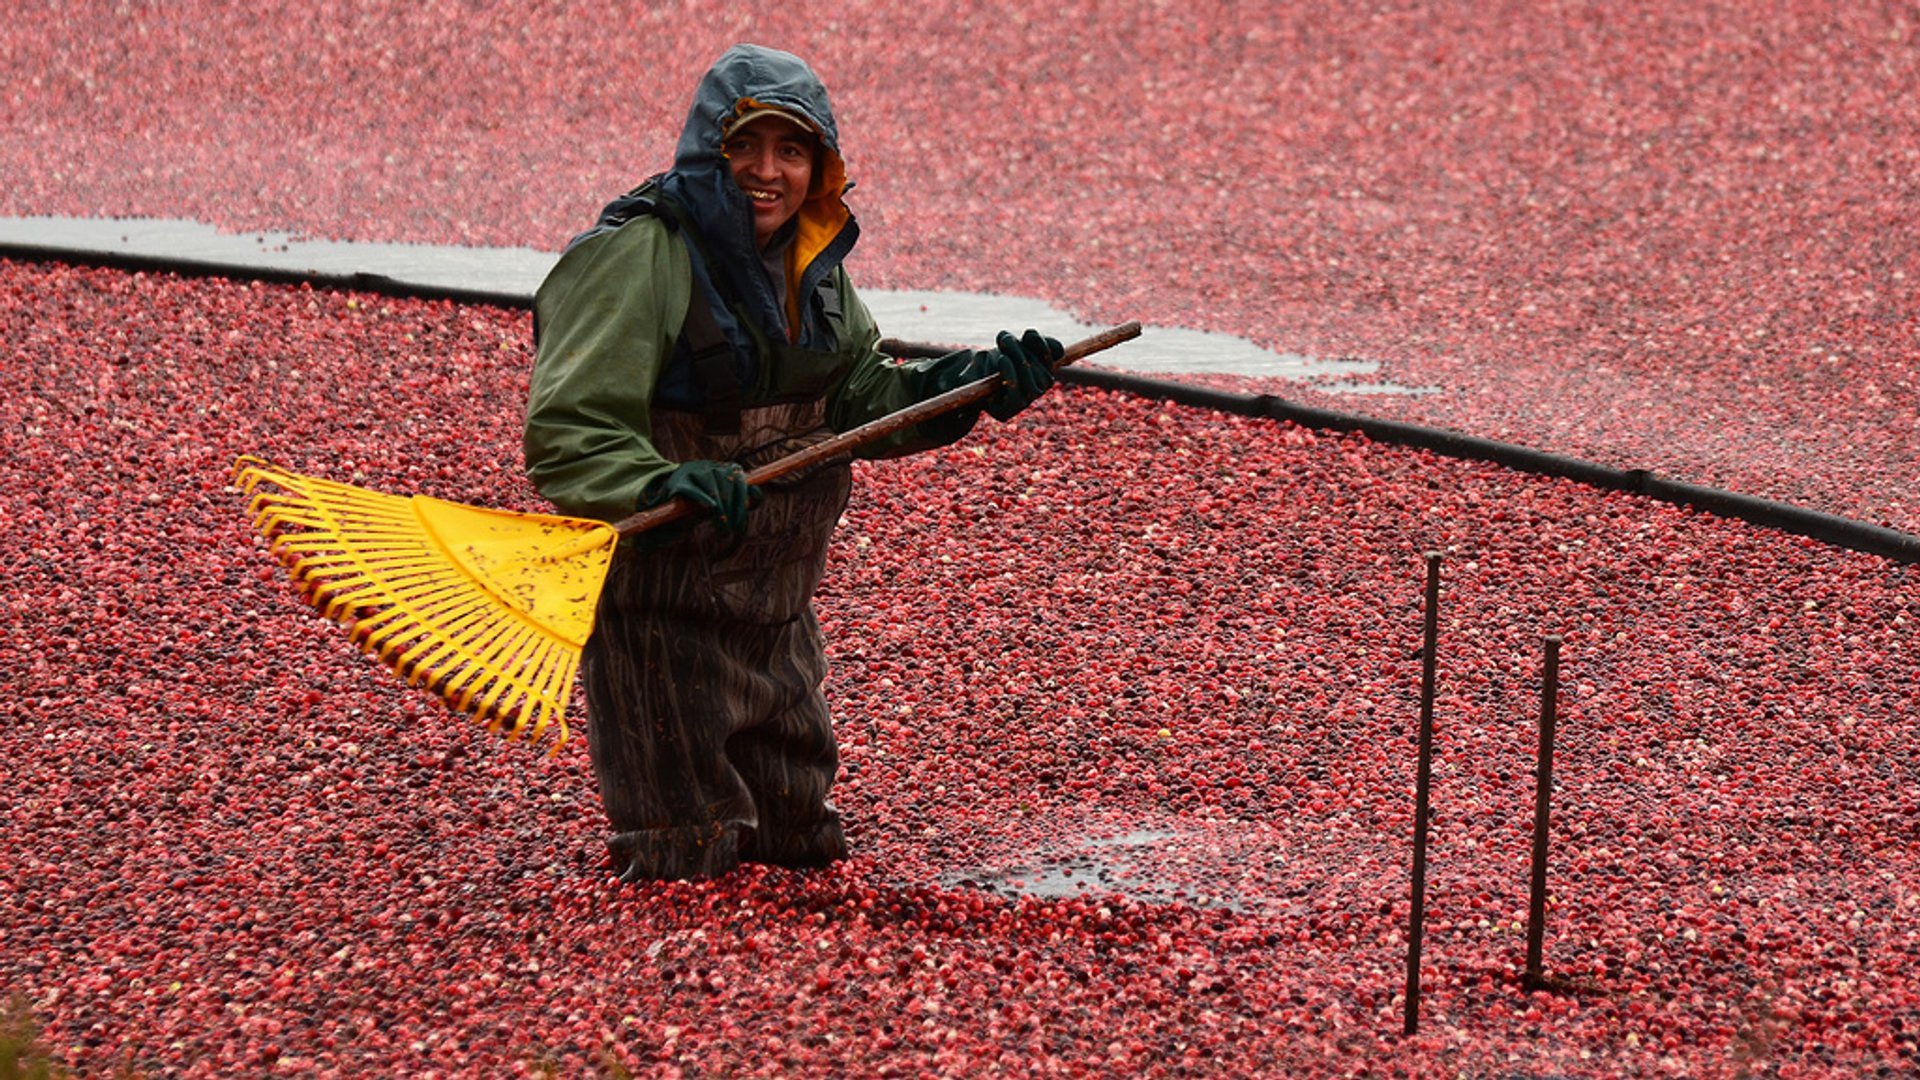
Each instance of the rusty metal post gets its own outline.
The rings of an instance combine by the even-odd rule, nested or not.
[[[1429,551],[1426,555],[1426,584],[1422,679],[1420,708],[1413,864],[1406,984],[1404,1032],[1410,1036],[1417,1032],[1420,995],[1420,962],[1423,939],[1433,719],[1437,657],[1437,633],[1441,554]]]
[[[1557,706],[1559,655],[1562,638],[1558,636],[1545,637],[1539,727],[1539,744],[1536,769],[1536,789],[1526,963],[1523,986],[1529,992],[1544,986],[1543,958],[1544,913],[1547,890],[1547,869],[1552,771]]]

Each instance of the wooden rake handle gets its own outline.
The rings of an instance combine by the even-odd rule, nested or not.
[[[885,438],[903,429],[987,399],[997,389],[1001,378],[996,374],[956,388],[817,443],[748,472],[746,479],[749,484],[765,483],[831,461],[863,445]],[[625,518],[613,526],[625,538],[698,512],[698,506],[680,496],[668,502]],[[1142,328],[1138,321],[1129,321],[1067,346],[1060,361],[1053,365],[1055,370],[1139,336]]]

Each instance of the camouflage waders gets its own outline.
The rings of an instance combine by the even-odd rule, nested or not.
[[[828,665],[811,600],[823,572],[829,538],[850,496],[851,469],[842,461],[765,486],[765,499],[748,513],[745,533],[733,539],[702,523],[685,538],[648,552],[642,543],[618,548],[583,655],[589,751],[613,834],[608,841],[616,872],[626,879],[701,877],[723,874],[741,861],[815,866],[845,856],[845,842],[837,813],[827,799],[837,769],[837,749],[821,685]],[[826,436],[823,401],[754,406],[742,411],[739,434],[711,435],[697,413],[655,410],[653,437],[662,454],[673,460],[736,460],[751,469]]]

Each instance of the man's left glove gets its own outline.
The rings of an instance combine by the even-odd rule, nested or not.
[[[1003,381],[1002,386],[986,402],[986,412],[1004,423],[1022,411],[1054,384],[1053,366],[1065,355],[1060,341],[1041,335],[1036,329],[1029,329],[1018,340],[1008,331],[999,332],[996,341],[996,353],[985,354],[991,363],[997,357],[996,369]]]

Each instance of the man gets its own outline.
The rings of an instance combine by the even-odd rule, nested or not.
[[[743,860],[813,867],[845,856],[842,825],[828,798],[838,753],[824,698],[825,652],[812,605],[831,532],[850,495],[851,469],[844,460],[753,489],[745,471],[948,389],[997,373],[1003,382],[985,410],[1006,421],[1050,387],[1061,344],[1035,332],[998,335],[997,348],[902,364],[878,353],[879,333],[841,266],[859,231],[842,197],[848,186],[826,89],[803,61],[784,52],[743,44],[724,53],[699,84],[671,169],[606,207],[598,224],[571,243],[535,297],[536,356],[526,419],[524,453],[533,483],[564,512],[612,521],[679,496],[708,511],[696,524],[620,544],[582,658],[590,755],[613,831],[607,843],[623,880],[717,876]],[[943,445],[967,434],[978,409],[927,421],[862,451],[887,457]]]

